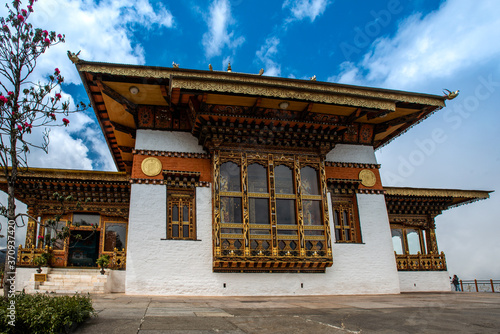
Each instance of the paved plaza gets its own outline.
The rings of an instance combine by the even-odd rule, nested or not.
[[[98,316],[88,321],[77,329],[76,333],[162,334],[175,333],[308,333],[439,333],[447,332],[462,333],[500,333],[500,293],[413,293],[397,295],[328,296],[272,297],[180,297],[132,296],[121,294],[96,295],[92,296]]]

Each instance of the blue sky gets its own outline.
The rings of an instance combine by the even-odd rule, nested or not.
[[[66,50],[81,51],[80,58],[92,61],[168,66],[175,62],[183,68],[207,69],[210,62],[216,71],[225,69],[229,60],[235,72],[256,73],[263,67],[266,75],[307,79],[316,74],[317,80],[438,94],[445,88],[452,90],[460,89],[460,96],[443,109],[387,146],[377,151],[384,185],[421,187],[499,190],[500,148],[499,142],[500,104],[500,4],[493,0],[412,1],[408,0],[368,1],[291,0],[273,1],[242,0],[184,1],[41,0],[35,4],[32,21],[36,26],[66,34],[66,43],[53,48],[40,60],[35,77],[42,78],[58,66],[66,78],[65,97],[78,101],[87,99],[74,65],[67,59]],[[450,273],[463,278],[500,278],[500,242],[500,214],[499,197],[495,192],[490,199],[447,211],[436,219],[439,248],[446,253]],[[30,158],[31,166],[114,170],[114,166],[92,111],[85,114],[71,115],[71,127],[53,129],[49,155],[34,151]]]

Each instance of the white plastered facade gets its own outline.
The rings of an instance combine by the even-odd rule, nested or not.
[[[196,192],[196,203],[197,241],[179,240],[166,240],[166,185],[133,184],[131,190],[130,211],[127,249],[126,294],[179,295],[234,296],[255,295],[393,294],[400,292],[400,282],[396,266],[384,195],[376,194],[358,194],[357,198],[363,243],[357,244],[333,243],[333,265],[323,273],[213,273],[212,268],[212,192],[210,187],[197,187]],[[198,144],[196,139],[187,133],[137,130],[136,149],[202,153],[203,149]],[[339,145],[326,156],[328,161],[364,163],[377,163],[372,147],[349,145]],[[331,212],[331,201],[329,197],[329,207]],[[330,225],[332,221],[330,213]]]

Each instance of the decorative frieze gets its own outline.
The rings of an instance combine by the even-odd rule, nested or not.
[[[132,150],[132,154],[137,155],[157,156],[172,157],[189,158],[210,159],[210,154],[204,153],[181,152],[162,151],[152,150],[134,150],[136,149]]]

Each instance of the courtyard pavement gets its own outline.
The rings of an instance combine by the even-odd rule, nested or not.
[[[135,296],[120,294],[92,295],[92,299],[98,315],[80,326],[74,333],[162,334],[185,333],[203,334],[208,333],[284,333],[288,334],[297,333],[439,333],[447,332],[462,333],[500,333],[500,293],[408,293],[399,295],[323,296],[269,297],[181,297]]]

